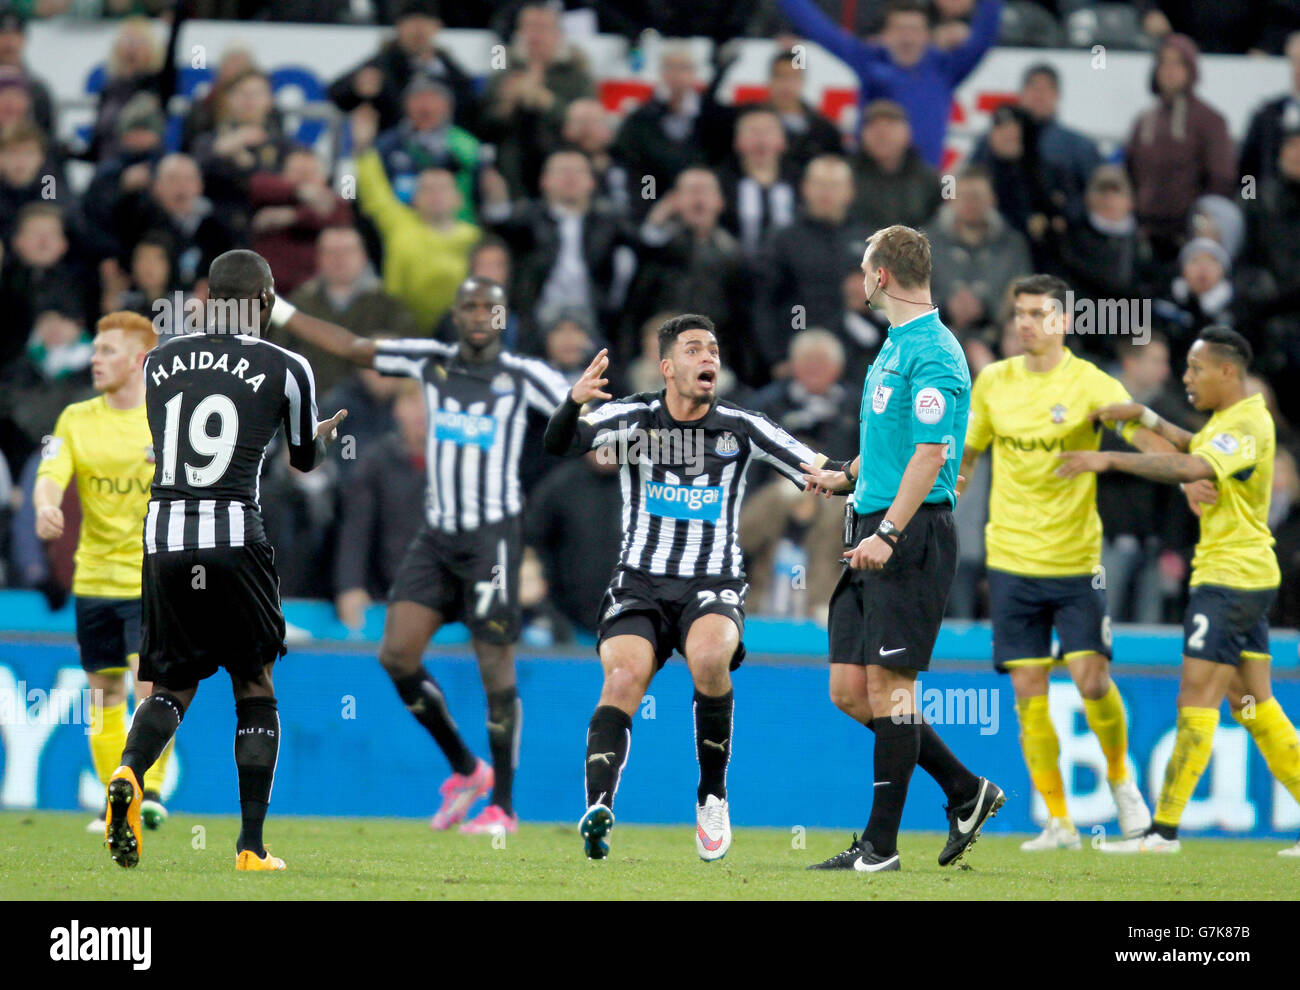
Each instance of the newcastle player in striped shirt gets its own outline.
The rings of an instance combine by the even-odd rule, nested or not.
[[[519,571],[522,554],[521,515],[523,504],[518,469],[530,409],[548,417],[565,399],[565,379],[543,362],[502,351],[501,338],[507,306],[503,287],[488,279],[468,278],[458,289],[451,314],[460,341],[453,346],[431,339],[370,340],[293,310],[282,301],[273,320],[319,347],[387,375],[411,376],[423,384],[428,420],[426,524],[408,550],[391,589],[379,657],[409,711],[430,732],[454,771],[441,787],[442,804],[430,823],[434,829],[447,829],[464,819],[474,803],[491,791],[488,806],[460,829],[467,834],[517,830],[511,793],[522,715],[512,650],[520,629]],[[475,757],[460,736],[438,684],[422,664],[423,652],[441,624],[461,620],[469,627],[487,697],[487,727],[492,766]]]
[[[200,683],[223,666],[231,676],[237,719],[234,747],[242,820],[236,851],[236,870],[284,870],[284,861],[266,852],[262,835],[278,755],[280,726],[271,675],[272,664],[287,651],[273,551],[261,525],[258,480],[269,444],[283,428],[292,466],[305,472],[318,465],[346,410],[318,425],[314,378],[306,360],[262,339],[275,298],[273,278],[265,259],[251,251],[235,250],[215,258],[209,270],[209,322],[204,332],[172,336],[148,353],[144,361],[145,407],[155,453],[155,471],[144,526],[144,557],[141,587],[143,625],[138,676],[153,683],[153,693],[137,707],[121,760],[108,785],[107,840],[113,860],[123,867],[135,867],[140,855],[142,780],[174,734]]]
[[[597,646],[604,673],[603,689],[588,729],[585,773],[588,808],[579,825],[590,860],[607,856],[614,798],[629,751],[632,720],[653,677],[675,649],[684,655],[695,686],[693,710],[700,776],[697,792],[697,852],[703,861],[721,860],[732,843],[725,780],[731,749],[733,698],[730,672],[740,666],[745,653],[742,641],[746,584],[736,533],[748,467],[756,459],[766,461],[797,485],[805,485],[801,465],[828,465],[826,460],[761,415],[715,397],[720,361],[714,325],[706,316],[687,314],[668,320],[658,330],[665,389],[609,402],[583,417],[581,407],[592,399],[605,399],[607,352],[599,353],[549,422],[544,444],[554,454],[594,450],[620,463],[623,504],[623,538],[619,561],[601,607]]]

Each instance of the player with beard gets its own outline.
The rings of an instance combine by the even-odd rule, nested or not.
[[[702,861],[720,861],[732,843],[725,778],[732,745],[733,699],[731,673],[742,664],[746,580],[736,535],[747,470],[755,459],[765,461],[803,488],[803,465],[833,465],[760,414],[716,397],[720,360],[715,326],[707,316],[688,314],[667,320],[658,331],[664,389],[608,402],[583,416],[582,407],[593,400],[607,400],[607,352],[598,353],[546,427],[545,448],[556,455],[594,450],[619,462],[624,503],[621,553],[601,608],[597,647],[604,674],[602,691],[587,732],[585,776],[588,809],[578,824],[589,860],[606,858],[616,792],[629,754],[632,720],[653,678],[675,649],[684,656],[695,687],[693,706],[698,764],[696,847]]]

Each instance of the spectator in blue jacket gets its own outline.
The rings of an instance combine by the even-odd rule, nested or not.
[[[911,120],[916,148],[933,167],[941,166],[944,141],[954,90],[974,69],[998,38],[1002,0],[980,0],[966,41],[945,52],[934,45],[930,25],[928,4],[914,0],[891,0],[887,7],[878,45],[864,41],[839,28],[810,0],[780,0],[780,9],[797,30],[847,63],[859,77],[859,108],[881,97],[902,104]]]

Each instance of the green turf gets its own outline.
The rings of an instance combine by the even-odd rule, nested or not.
[[[492,838],[431,833],[422,820],[272,818],[267,829],[267,843],[290,867],[282,874],[236,874],[232,844],[239,825],[234,817],[173,815],[160,832],[146,833],[141,864],[131,871],[117,867],[95,837],[84,833],[85,814],[0,812],[0,899],[72,900],[129,899],[567,899],[571,898],[738,899],[1288,899],[1295,896],[1300,861],[1278,858],[1279,842],[1190,839],[1179,856],[1106,856],[1094,851],[1024,854],[1017,849],[1021,837],[986,835],[967,856],[968,867],[938,868],[935,858],[943,842],[937,833],[908,833],[900,839],[904,872],[869,876],[849,872],[809,873],[804,867],[845,847],[846,833],[809,832],[801,849],[789,832],[770,829],[738,829],[731,852],[722,863],[704,864],[696,858],[691,828],[618,825],[612,834],[612,857],[603,863],[587,863],[573,825],[526,825],[497,849]]]

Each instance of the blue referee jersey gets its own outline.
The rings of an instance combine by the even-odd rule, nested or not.
[[[965,355],[957,339],[939,319],[937,308],[889,330],[888,337],[865,380],[860,410],[860,471],[853,497],[857,513],[865,514],[888,508],[895,500],[904,472],[918,443],[947,443],[948,456],[925,503],[956,503],[955,486],[965,440],[969,412],[971,379]]]

